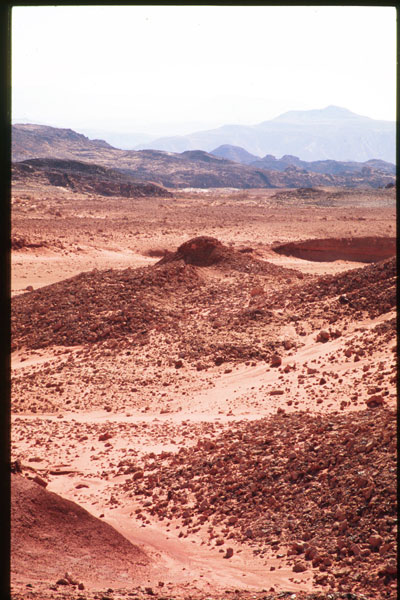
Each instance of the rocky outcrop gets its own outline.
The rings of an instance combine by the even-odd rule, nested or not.
[[[220,262],[226,257],[228,249],[219,241],[215,238],[207,236],[199,236],[184,243],[179,247],[175,253],[169,253],[161,260],[159,264],[163,264],[169,262],[177,260],[183,260],[186,264],[190,264],[198,266],[209,266]]]

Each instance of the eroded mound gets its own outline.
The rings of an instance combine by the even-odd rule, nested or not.
[[[227,250],[221,242],[215,238],[207,236],[199,236],[184,243],[178,248],[175,254],[166,258],[165,261],[170,260],[184,260],[185,263],[200,266],[209,266],[220,262],[227,256]]]
[[[328,261],[342,260],[371,263],[380,261],[396,255],[396,238],[392,237],[370,237],[314,239],[297,242],[293,242],[273,247],[274,252],[287,256],[293,256],[302,259],[321,262]]]
[[[12,578],[13,583],[31,580],[55,583],[68,572],[76,582],[93,583],[97,585],[121,582],[125,584],[137,582],[139,576],[144,574],[150,565],[150,560],[144,552],[130,542],[109,525],[96,518],[78,505],[55,494],[19,475],[12,474],[11,514]]]
[[[155,329],[168,332],[176,338],[180,335],[180,330],[196,326],[189,310],[201,308],[208,312],[201,317],[211,329],[213,319],[218,317],[219,322],[229,324],[241,305],[247,304],[258,281],[254,276],[259,276],[271,287],[293,280],[298,281],[299,274],[296,270],[287,269],[265,262],[253,259],[247,254],[227,248],[213,238],[196,238],[184,244],[172,255],[167,255],[155,265],[136,269],[98,271],[94,270],[14,298],[12,306],[12,329],[13,349],[24,346],[34,348],[56,345],[70,346],[98,342],[106,342],[112,345],[135,344],[143,345],[149,341],[150,332]],[[241,289],[236,284],[205,280],[198,263],[215,265],[215,261],[235,277],[240,277]],[[226,302],[226,298],[232,298],[232,294],[240,297],[240,301]],[[199,334],[197,330],[196,337],[198,346]],[[205,338],[209,337],[209,332],[205,331]]]
[[[217,239],[209,236],[201,236],[191,239],[182,244],[175,252],[167,252],[163,258],[156,264],[166,264],[171,262],[182,261],[187,264],[203,267],[216,265],[222,269],[231,269],[237,271],[258,274],[270,274],[279,277],[292,276],[303,278],[302,274],[292,269],[283,268],[268,262],[259,260],[252,257],[250,249],[246,248],[242,251],[226,246]]]
[[[210,544],[227,548],[230,539],[256,546],[258,554],[263,555],[269,547],[281,552],[284,545],[293,565],[301,564],[300,572],[313,569],[316,584],[329,583],[334,590],[373,593],[375,598],[386,598],[388,590],[394,586],[397,571],[396,558],[396,413],[384,407],[346,414],[312,415],[301,412],[290,414],[281,413],[270,419],[238,423],[216,439],[201,439],[195,447],[180,449],[178,453],[162,453],[163,463],[150,454],[145,461],[143,478],[132,477],[122,485],[123,489],[145,499],[142,510],[163,519],[180,519],[182,536],[206,526]]]

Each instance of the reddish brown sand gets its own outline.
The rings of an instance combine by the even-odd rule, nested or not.
[[[330,208],[294,197],[276,202],[273,190],[178,192],[173,199],[106,199],[49,188],[14,189],[12,274],[13,312],[12,458],[19,461],[23,476],[42,482],[13,486],[16,498],[12,582],[14,598],[270,598],[338,598],[350,593],[378,599],[396,597],[395,432],[395,340],[394,263],[389,259],[381,266],[350,261],[317,262],[273,253],[272,246],[293,241],[395,235],[394,191],[354,192]],[[112,527],[126,538],[126,573],[122,555],[107,549],[98,520],[88,521],[86,541],[78,538],[83,516],[53,521],[48,515],[49,500],[34,504],[36,495],[49,491],[73,502]],[[222,259],[199,266],[181,256],[156,266],[159,259],[196,235],[216,238],[223,246]],[[56,584],[67,572],[74,583]]]

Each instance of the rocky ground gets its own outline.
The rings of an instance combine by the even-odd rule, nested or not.
[[[336,191],[330,206],[325,194],[267,190],[176,191],[173,198],[102,198],[55,187],[16,183],[13,190],[12,317],[12,384],[13,536],[12,598],[76,598],[261,599],[396,598],[396,538],[396,266],[394,257],[367,264],[350,254],[343,260],[315,262],[273,252],[274,245],[313,240],[347,240],[369,237],[376,244],[395,235],[395,191]]]

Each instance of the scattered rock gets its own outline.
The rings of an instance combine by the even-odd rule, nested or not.
[[[329,341],[330,337],[330,333],[329,332],[325,330],[321,330],[318,334],[316,338],[316,341],[325,343],[325,342]]]
[[[34,482],[45,488],[47,487],[48,483],[48,482],[38,475],[35,475],[33,479]]]
[[[308,568],[307,564],[303,561],[296,561],[292,569],[294,573],[295,572],[298,573],[306,571]]]
[[[272,356],[270,362],[270,366],[274,368],[281,366],[282,362],[282,360],[280,356],[276,354]]]
[[[372,534],[369,538],[368,543],[369,541],[369,545],[373,548],[379,548],[383,542],[383,538],[378,534]]]
[[[380,406],[384,404],[384,400],[382,396],[380,395],[372,395],[365,400],[366,405],[367,403],[368,408],[374,408]]]

